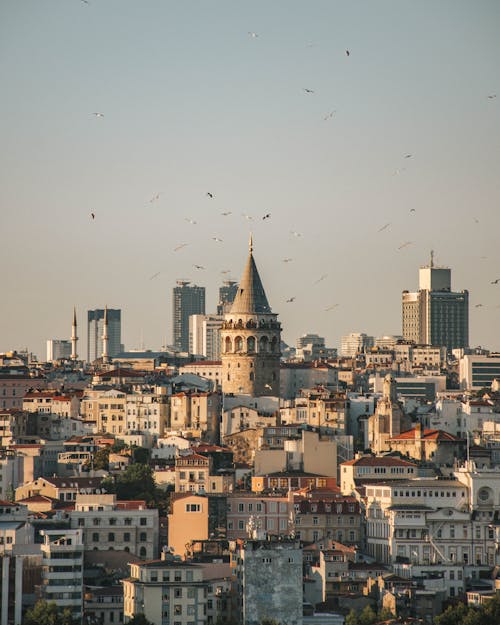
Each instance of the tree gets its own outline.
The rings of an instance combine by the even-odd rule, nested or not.
[[[377,618],[377,614],[370,605],[366,605],[362,611],[359,616],[359,625],[372,625],[376,622]]]
[[[23,625],[77,625],[78,621],[72,617],[71,611],[67,608],[63,610],[59,610],[54,602],[48,602],[44,600],[41,600],[36,603],[34,607],[26,612],[23,621]]]
[[[394,618],[394,614],[393,613],[389,608],[385,607],[379,611],[379,612],[377,616],[377,621],[384,621],[389,620]]]
[[[351,609],[345,620],[345,625],[359,625],[359,619],[357,613],[354,609]]]
[[[104,448],[100,449],[94,453],[93,462],[93,468],[96,470],[103,470],[107,471],[109,468],[109,460],[110,448]]]
[[[116,493],[118,500],[144,499],[147,503],[151,503],[155,501],[156,486],[150,465],[135,463],[128,466],[123,472],[116,476],[110,477],[103,481],[103,486],[108,493]]]

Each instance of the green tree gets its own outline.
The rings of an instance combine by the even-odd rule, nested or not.
[[[362,611],[359,616],[359,625],[372,625],[376,622],[377,618],[377,614],[370,605],[367,605]]]
[[[354,609],[351,609],[345,620],[345,625],[359,625],[359,619],[357,613]]]
[[[109,468],[109,460],[110,448],[104,448],[100,449],[94,453],[93,462],[93,468],[96,470],[103,470],[107,471]]]
[[[133,458],[133,462],[136,463],[147,464],[150,459],[150,450],[142,447],[134,447],[132,451]]]
[[[470,609],[461,602],[453,606],[449,606],[440,616],[435,617],[434,621],[434,625],[460,625],[461,622],[465,617],[469,610]]]
[[[394,618],[394,614],[392,612],[389,608],[383,607],[379,612],[377,616],[377,621],[385,621]]]
[[[54,602],[48,602],[44,600],[41,600],[36,603],[34,607],[26,612],[23,621],[23,625],[77,625],[77,620],[73,618],[69,609],[59,610]]]
[[[108,493],[116,493],[118,500],[144,499],[149,504],[155,503],[156,486],[150,465],[135,463],[130,465],[119,475],[110,477],[103,481],[103,486]]]

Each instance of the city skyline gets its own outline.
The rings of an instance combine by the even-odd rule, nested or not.
[[[500,254],[496,234],[500,225],[499,157],[500,87],[498,80],[500,7],[495,2],[380,3],[376,6],[322,2],[307,7],[298,2],[242,5],[222,1],[210,7],[152,1],[142,5],[127,1],[3,3],[0,71],[6,91],[0,109],[4,125],[0,193],[3,240],[0,256],[5,271],[2,293],[7,304],[0,312],[0,351],[27,347],[41,357],[47,338],[71,338],[71,311],[76,304],[81,336],[85,311],[107,304],[123,310],[122,342],[128,347],[158,348],[172,337],[171,290],[179,278],[207,288],[207,312],[215,312],[218,289],[226,278],[238,279],[243,268],[249,231],[253,231],[256,260],[272,307],[283,327],[283,340],[292,345],[306,331],[325,336],[327,345],[340,347],[340,337],[356,330],[370,335],[401,334],[401,291],[418,287],[417,270],[435,249],[435,263],[452,268],[454,291],[470,291],[470,344],[500,350],[497,329],[500,307]],[[80,336],[80,355],[86,337]]]

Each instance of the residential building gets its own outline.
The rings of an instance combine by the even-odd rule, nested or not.
[[[174,554],[184,557],[189,543],[194,540],[205,540],[225,536],[227,523],[227,496],[219,494],[204,494],[176,493],[171,500],[171,512],[168,516],[168,543]]]
[[[122,585],[117,586],[108,586],[98,587],[94,586],[85,588],[84,601],[84,609],[88,622],[94,622],[100,625],[118,625],[123,622],[124,613],[123,596],[124,590]]]
[[[227,540],[248,539],[250,523],[253,519],[254,524],[258,518],[259,528],[269,535],[289,536],[294,531],[293,520],[293,503],[287,494],[269,494],[242,492],[237,491],[228,496],[227,501]]]
[[[318,386],[329,387],[337,390],[339,382],[339,369],[324,361],[315,360],[310,362],[306,361],[302,362],[286,362],[281,364],[280,373],[280,397],[284,399],[294,399],[302,388],[313,388]]]
[[[204,493],[228,493],[233,491],[234,485],[234,471],[230,470],[225,471],[221,468],[215,470],[213,457],[195,452],[195,448],[184,452],[177,457],[175,463],[175,491],[183,493],[185,492]]]
[[[102,483],[103,477],[72,477],[38,477],[32,481],[26,481],[16,489],[15,494],[16,501],[37,495],[43,495],[62,502],[75,502],[78,494],[91,494],[100,495],[105,493]]]
[[[295,537],[302,541],[326,544],[327,540],[334,540],[346,545],[361,545],[363,540],[362,519],[360,504],[355,497],[341,495],[337,492],[329,492],[326,488],[293,493],[294,517]]]
[[[45,389],[48,383],[44,377],[32,375],[27,369],[21,368],[0,367],[0,409],[22,409],[23,398],[30,389]]]
[[[249,254],[231,310],[225,317],[221,332],[222,368],[222,389],[225,394],[245,394],[255,397],[269,395],[278,396],[280,387],[280,348],[281,326],[277,319],[277,315],[271,311],[253,256],[253,245],[250,239]]]
[[[391,450],[402,454],[419,461],[430,461],[437,465],[446,464],[452,465],[456,459],[463,455],[464,441],[457,438],[450,433],[439,430],[435,430],[423,429],[420,423],[417,423],[414,428],[400,433],[391,437],[388,442],[389,446]]]
[[[379,481],[410,479],[417,476],[417,464],[394,456],[378,456],[357,454],[354,459],[341,463],[340,468],[340,486],[341,490],[344,495],[349,495],[362,486],[366,486],[371,483]]]
[[[39,414],[51,414],[66,418],[75,418],[79,416],[80,402],[80,393],[63,393],[59,391],[50,389],[28,391],[24,396],[23,401],[23,410],[29,412],[35,412]]]
[[[87,314],[87,362],[93,362],[103,356],[103,343],[105,312],[107,315],[107,357],[110,358],[124,351],[121,341],[121,309],[111,309],[101,309],[89,310]]]
[[[216,443],[219,441],[219,426],[221,398],[219,393],[211,392],[186,392],[174,393],[170,398],[170,429],[178,431],[184,431],[189,430],[197,433],[197,437]]]
[[[81,531],[85,550],[123,550],[145,559],[150,559],[158,556],[159,522],[158,510],[154,508],[147,508],[145,500],[124,501],[116,499],[116,495],[112,494],[87,495],[77,494],[74,501],[75,509],[69,512],[71,527]]]
[[[469,300],[468,291],[451,292],[451,269],[444,267],[434,267],[432,252],[429,265],[420,268],[419,281],[419,290],[415,292],[402,291],[402,332],[404,339],[412,340],[416,343],[437,346],[444,346],[450,351],[456,348],[464,348],[468,346],[469,338],[469,329],[468,310]]]
[[[85,421],[95,422],[97,432],[108,433],[113,434],[118,436],[126,432],[127,410],[127,393],[123,391],[107,387],[109,388],[86,388],[81,401],[81,413]]]
[[[176,350],[183,352],[189,352],[189,317],[192,315],[205,315],[205,287],[201,287],[194,285],[190,285],[189,281],[178,280],[177,285],[173,290],[173,344]]]
[[[70,340],[56,339],[47,339],[46,360],[47,362],[51,362],[71,358],[72,350],[72,344]]]
[[[222,379],[222,362],[219,360],[202,360],[189,363],[179,367],[179,375],[188,374],[192,374],[211,381],[213,390],[220,388]]]
[[[82,531],[78,529],[72,530],[65,529],[61,530],[55,529],[53,530],[40,530],[44,541],[41,546],[43,562],[42,575],[41,597],[49,602],[55,602],[59,609],[68,608],[71,612],[73,619],[81,620],[83,613],[83,552]]]
[[[368,418],[368,425],[364,448],[369,448],[376,454],[390,450],[389,440],[411,427],[411,420],[404,414],[401,404],[397,399],[396,380],[392,375],[388,374],[384,379],[383,386],[383,394],[382,398],[378,400],[375,413]]]
[[[177,623],[181,625],[188,625],[192,623],[201,624],[207,623],[207,603],[209,599],[208,582],[203,579],[203,566],[196,564],[176,560],[164,554],[161,560],[156,560],[130,564],[130,577],[123,580],[124,598],[124,616],[126,621],[139,614],[143,614],[153,625],[164,625],[168,623]],[[209,597],[213,601],[215,597]]]

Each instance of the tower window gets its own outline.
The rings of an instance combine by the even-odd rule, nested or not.
[[[249,378],[252,382],[254,379],[254,372],[250,372],[249,374]]]

